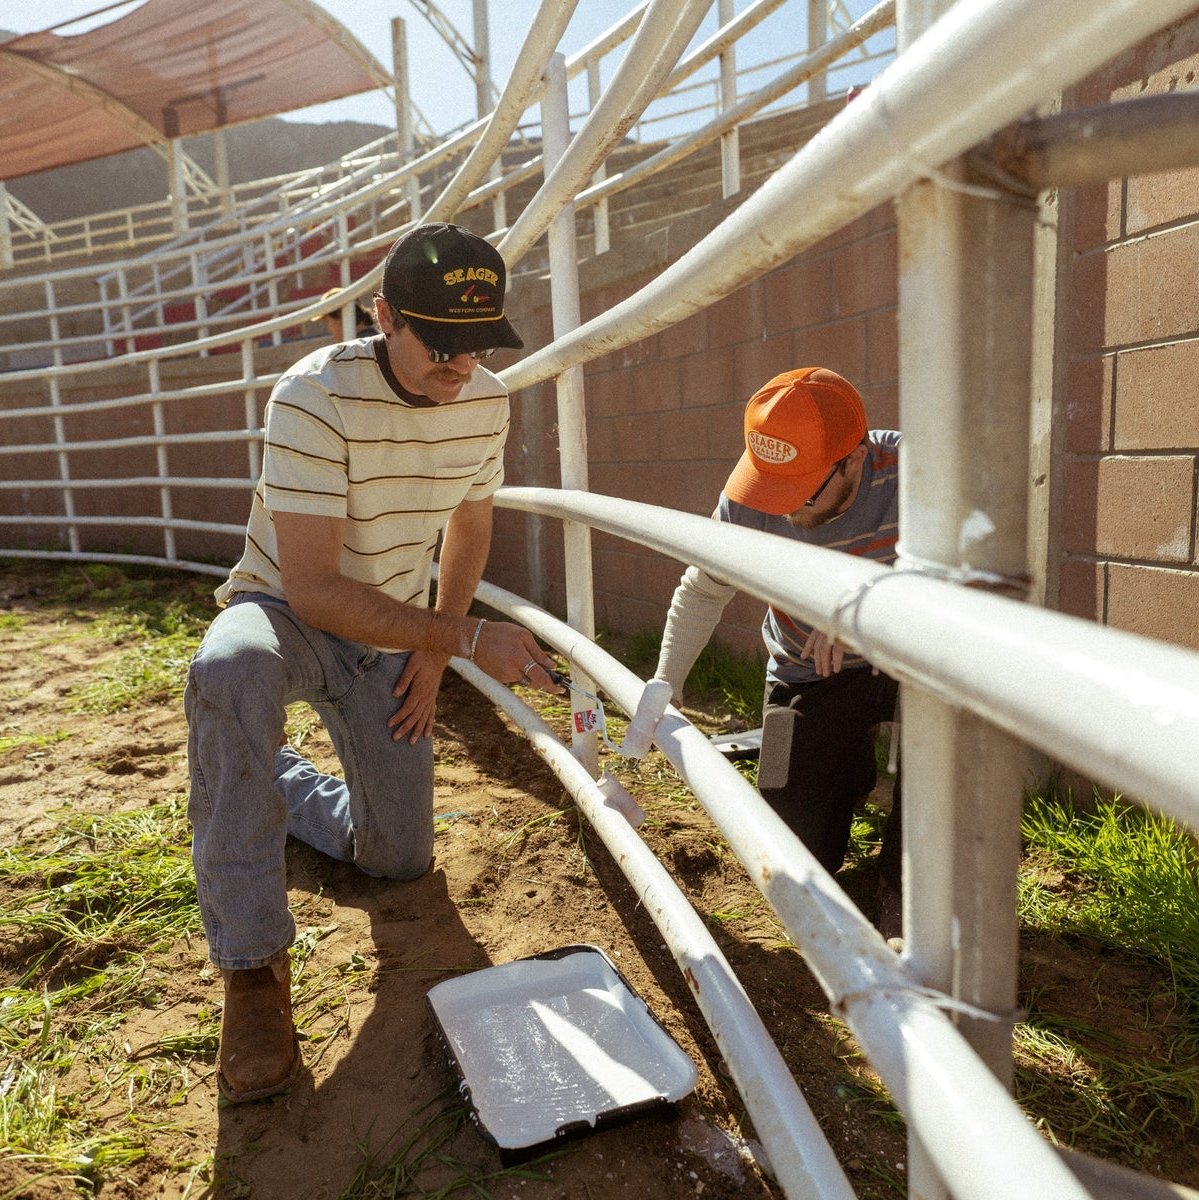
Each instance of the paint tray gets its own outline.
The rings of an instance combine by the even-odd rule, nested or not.
[[[571,945],[448,980],[432,987],[426,997],[465,1099],[481,1132],[505,1154],[524,1152],[535,1146],[659,1109],[686,1096],[697,1083],[696,1067],[658,1022],[601,950],[591,945]]]

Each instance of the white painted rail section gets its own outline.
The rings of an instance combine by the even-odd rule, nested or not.
[[[969,150],[1060,88],[1072,84],[1113,55],[1194,9],[1191,0],[1006,0],[960,0],[950,13],[912,46],[701,243],[634,296],[581,326],[575,333],[529,355],[502,374],[513,392],[660,331],[698,312],[935,172],[940,164]]]
[[[467,661],[454,658],[453,667],[513,719],[564,784],[632,884],[671,951],[723,1053],[775,1173],[789,1196],[826,1200],[852,1200],[854,1192],[802,1094],[741,985],[705,925],[664,868],[623,815],[607,801],[595,778],[527,704]],[[546,614],[541,614],[536,626],[546,640],[578,644],[577,632]],[[638,679],[605,654],[604,688],[623,674],[625,689],[641,687]],[[491,604],[528,615],[529,609],[515,597],[489,588],[485,596]]]
[[[1147,803],[1194,829],[1199,829],[1199,788],[1193,749],[1199,742],[1199,653],[967,588],[920,572],[891,569],[851,556],[717,523],[707,518],[596,494],[506,487],[497,494],[497,505],[585,523],[702,567],[802,619],[838,631],[838,636],[889,675],[914,684],[995,724],[1076,769]]]
[[[844,1017],[959,1200],[1083,1200],[1088,1194],[948,1019],[954,1002],[918,986],[877,932],[760,795],[676,709],[669,707],[653,738],[701,801],[798,947],[829,997],[832,1011]],[[599,647],[563,623],[498,588],[483,585],[478,595],[543,637],[593,678],[630,714],[636,711],[644,684]],[[754,1067],[771,1056],[757,1039],[725,1045],[742,1095],[765,1104],[768,1121],[756,1125],[789,1198],[801,1200],[813,1194],[792,1175],[813,1151],[784,1134],[795,1123],[806,1124],[807,1106],[779,1127],[776,1091],[760,1094]],[[651,899],[677,890],[661,867],[622,818],[605,811],[596,830],[620,836],[608,849],[642,896],[686,975],[690,952]],[[574,514],[612,533],[634,525],[640,542],[666,509],[615,501],[625,521],[604,520],[604,498],[592,496]],[[709,1024],[727,1032],[737,1012],[728,1006],[734,996],[709,996],[692,984]],[[668,540],[696,547],[714,530],[712,521],[687,515]],[[778,539],[759,533],[761,573],[778,573]],[[524,510],[562,516],[556,492],[542,509],[524,488],[513,499]],[[517,723],[537,734],[534,743],[552,765],[561,759],[535,721]],[[598,806],[584,788],[579,798],[589,820]],[[499,703],[507,689],[494,685],[486,693]],[[505,710],[515,718],[520,710],[504,701]],[[732,541],[746,531],[725,529]]]

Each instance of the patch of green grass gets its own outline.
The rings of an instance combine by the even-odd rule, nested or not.
[[[162,1100],[178,1093],[177,1073],[160,1064],[127,1063],[112,1053],[111,1038],[130,1010],[155,1004],[158,991],[147,968],[149,958],[200,925],[188,855],[189,836],[181,798],[175,797],[149,809],[103,817],[74,814],[64,819],[48,849],[21,847],[0,853],[0,878],[8,885],[0,923],[18,942],[9,952],[20,966],[14,983],[0,989],[0,1142],[36,1174],[65,1179],[94,1191],[108,1174],[144,1157],[149,1127],[133,1121],[117,1129],[97,1115],[106,1097],[118,1089],[133,1096],[152,1093]],[[73,1074],[75,1064],[107,1065]]]
[[[127,646],[114,661],[97,672],[95,677],[72,694],[73,711],[102,714],[123,711],[140,704],[178,700],[182,697],[188,665],[202,638],[208,619],[191,613],[184,606],[169,606],[158,614],[116,609],[111,611],[91,628],[91,635],[116,644]]]
[[[0,928],[11,928],[30,947],[17,983],[27,986],[53,968],[62,974],[135,950],[138,954],[160,950],[185,933],[198,928],[198,912],[188,847],[190,835],[182,796],[175,796],[151,808],[103,817],[86,814],[70,814],[60,827],[57,844],[46,854],[18,848],[0,852],[0,878],[19,890],[20,904],[0,909]]]
[[[1125,1048],[1123,1030],[1102,1028],[1052,1012],[1052,999],[1032,998],[1029,1019],[1016,1027],[1017,1095],[1053,1139],[1127,1162],[1152,1154],[1166,1138],[1184,1136],[1199,1115],[1199,928],[1199,856],[1194,838],[1169,820],[1130,806],[1119,798],[1097,798],[1086,810],[1051,791],[1026,797],[1022,829],[1029,850],[1020,879],[1019,903],[1022,926],[1063,940],[1084,938],[1090,944],[1157,964],[1177,1019],[1159,1026],[1159,1051],[1151,1056]]]
[[[181,696],[188,663],[214,613],[210,583],[189,575],[178,576],[160,571],[110,564],[73,564],[58,571],[39,599],[45,605],[87,604],[86,636],[121,650],[115,661],[109,661],[72,695],[69,702],[74,711],[104,714],[119,711],[149,700],[174,700]],[[90,619],[97,610],[101,616]]]
[[[18,613],[0,613],[0,631],[5,630],[11,630],[20,628],[27,623],[27,618]]]
[[[1072,1145],[1081,1140],[1090,1152],[1126,1161],[1153,1154],[1163,1136],[1186,1137],[1199,1111],[1199,1067],[1149,1061],[1142,1057],[1096,1049],[1113,1035],[1077,1024],[1067,1030],[1054,1029],[1053,1017],[1040,1017],[1034,1021],[1018,1025],[1015,1032],[1017,1094],[1022,1104],[1037,1117],[1037,1124],[1057,1141]]]
[[[741,653],[714,639],[702,651],[687,678],[686,690],[705,703],[715,702],[729,709],[739,720],[755,725],[760,723],[765,682],[765,662],[761,656]],[[643,677],[651,676],[656,667],[662,635],[658,630],[642,630],[628,638],[622,658],[628,667]]]
[[[855,813],[851,826],[850,842],[847,852],[847,862],[855,864],[863,863],[873,856],[881,846],[883,831],[888,818],[886,813],[872,802],[867,802],[861,811]]]
[[[456,1091],[448,1089],[402,1123],[381,1148],[372,1152],[362,1147],[362,1165],[347,1187],[342,1191],[338,1200],[385,1200],[402,1195],[419,1195],[428,1200],[445,1200],[459,1194],[490,1200],[495,1185],[505,1185],[503,1195],[512,1195],[511,1185],[531,1180],[543,1182],[549,1178],[539,1167],[568,1153],[570,1149],[557,1149],[524,1164],[485,1171],[453,1154],[453,1143],[469,1118]],[[432,1190],[421,1184],[425,1171],[435,1170],[440,1179],[449,1174],[449,1180]]]
[[[39,749],[67,739],[70,735],[64,731],[57,731],[53,734],[45,735],[24,734],[0,735],[0,754],[6,753],[19,748],[28,748]]]
[[[1035,874],[1025,873],[1021,881],[1021,916],[1047,933],[1095,936],[1114,946],[1157,957],[1169,969],[1181,997],[1199,1027],[1199,848],[1194,837],[1168,820],[1132,806],[1117,797],[1107,800],[1097,796],[1093,805],[1084,811],[1067,798],[1053,794],[1027,797],[1021,831],[1030,849],[1046,853],[1074,882],[1068,897],[1047,895],[1037,886]]]

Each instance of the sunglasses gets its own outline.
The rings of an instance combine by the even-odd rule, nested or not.
[[[847,459],[843,458],[835,463],[827,476],[810,498],[804,503],[804,507],[812,507],[837,473],[842,469]]]
[[[460,355],[457,353],[449,353],[432,348],[422,340],[411,325],[395,317],[393,308],[393,318],[394,328],[396,332],[406,327],[425,351],[431,363],[437,365],[444,365]],[[496,352],[496,347],[464,352],[474,361],[479,361],[491,358]]]

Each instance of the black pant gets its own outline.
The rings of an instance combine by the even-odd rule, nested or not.
[[[897,681],[861,666],[804,684],[767,684],[764,700],[763,733],[758,782],[761,794],[830,873],[840,870],[848,846],[854,808],[868,796],[877,781],[874,734],[876,725],[894,720],[898,691]],[[879,862],[880,877],[896,888],[900,888],[902,847],[901,790],[898,776],[894,787],[892,811],[885,828]]]

